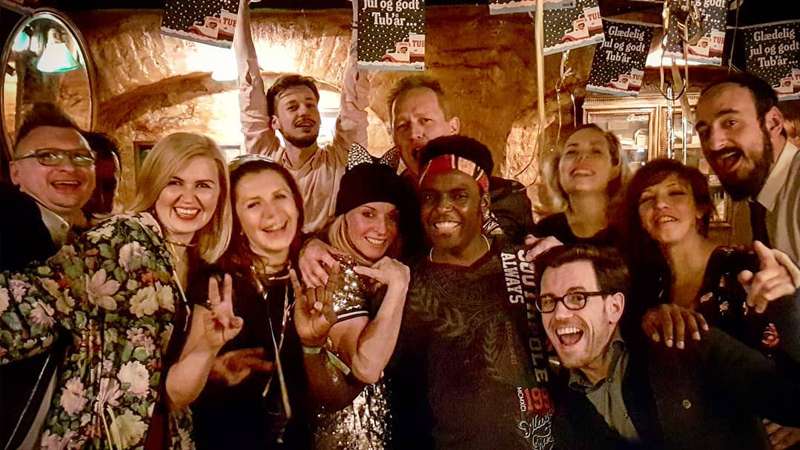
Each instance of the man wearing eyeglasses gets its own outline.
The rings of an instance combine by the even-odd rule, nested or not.
[[[46,259],[67,242],[73,228],[85,226],[86,221],[81,209],[90,197],[95,186],[94,154],[74,122],[52,104],[34,104],[30,113],[24,117],[17,131],[10,169],[11,180],[18,189],[5,185],[0,186],[0,249],[0,270],[20,269],[32,261]],[[5,448],[29,448],[29,441],[36,438],[46,414],[46,406],[50,404],[48,387],[55,372],[55,351],[0,367],[0,447]]]
[[[554,394],[557,412],[553,420],[553,432],[558,445],[570,449],[770,449],[760,417],[796,426],[800,422],[797,404],[800,399],[800,386],[796,364],[800,361],[798,297],[789,275],[780,281],[794,296],[771,302],[767,312],[772,312],[782,332],[783,348],[788,364],[778,364],[717,329],[711,329],[702,341],[682,350],[650,345],[645,337],[621,335],[618,325],[625,309],[629,279],[628,271],[616,249],[581,245],[555,247],[537,258],[535,283],[540,291],[534,304],[541,313],[543,326],[566,371],[556,383]]]

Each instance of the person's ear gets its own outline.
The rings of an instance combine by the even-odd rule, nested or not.
[[[10,177],[12,184],[19,186],[22,175],[17,161],[11,160],[9,164]]]
[[[457,116],[453,116],[452,118],[448,120],[448,124],[450,132],[450,135],[454,135],[459,134],[460,130],[460,120]]]
[[[491,197],[489,192],[486,192],[481,195],[480,202],[480,208],[482,216],[484,218],[486,214],[489,210],[490,212]]]
[[[608,318],[611,323],[618,323],[621,318],[625,305],[625,298],[624,294],[620,292],[617,292],[608,296],[605,302],[605,307]]]
[[[277,115],[272,115],[270,118],[270,125],[273,130],[279,130],[280,124],[279,120]]]
[[[784,131],[784,117],[778,106],[774,106],[764,115],[764,123],[771,140],[775,143],[775,140],[781,137]]]

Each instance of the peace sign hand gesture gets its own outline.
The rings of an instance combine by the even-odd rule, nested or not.
[[[222,293],[220,293],[219,284],[215,276],[209,277],[208,296],[208,302],[202,307],[197,309],[197,320],[201,321],[203,325],[201,329],[203,333],[202,338],[208,348],[218,350],[227,342],[234,338],[241,330],[243,326],[243,319],[234,315],[232,301],[232,279],[227,273],[224,277]]]
[[[302,344],[307,347],[320,347],[324,345],[331,327],[337,322],[337,316],[333,309],[333,295],[341,285],[341,279],[338,267],[332,267],[329,276],[328,281],[324,287],[304,288],[298,279],[295,271],[291,270],[290,275],[295,297],[294,319],[296,328]]]

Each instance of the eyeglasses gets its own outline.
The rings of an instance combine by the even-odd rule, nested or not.
[[[582,292],[578,291],[568,293],[563,296],[556,296],[547,294],[539,296],[535,302],[536,308],[542,313],[550,313],[555,310],[558,302],[561,302],[568,310],[575,311],[582,310],[585,306],[589,297],[596,296],[608,295],[608,293],[603,291],[589,292]]]
[[[56,149],[38,149],[31,153],[15,159],[19,160],[31,158],[35,158],[41,165],[50,167],[64,165],[68,159],[75,167],[87,167],[95,164],[95,156],[93,152],[84,150],[77,151]]]

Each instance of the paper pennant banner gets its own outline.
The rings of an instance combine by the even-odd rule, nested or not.
[[[603,19],[605,41],[596,48],[588,82],[586,87],[587,91],[614,95],[629,96],[637,96],[641,88],[645,65],[653,34],[653,27],[642,25],[612,21]]]
[[[576,7],[558,10],[544,10],[544,55],[552,54],[575,48],[591,45],[603,41],[603,25],[597,0],[576,0]]]
[[[425,0],[358,0],[358,34],[357,51],[359,68],[395,71],[409,70],[414,71],[424,71],[425,39]]]
[[[690,21],[688,32],[690,42],[686,43],[687,60],[712,65],[721,65],[724,46],[726,23],[727,4],[726,0],[694,0],[694,6],[700,24]],[[685,4],[685,0],[668,0],[670,5],[670,28],[668,32],[665,56],[683,58],[684,53],[683,33],[678,29],[680,7]]]
[[[489,0],[489,9],[491,15],[501,14],[516,13],[533,12],[536,10],[537,0]],[[544,10],[572,8],[576,5],[576,0],[544,0]]]
[[[781,100],[800,99],[800,21],[784,22],[741,28],[744,38],[744,43],[746,55],[746,71],[760,77],[771,84]]]
[[[238,0],[166,0],[161,28],[163,34],[203,43],[224,47],[231,47],[238,9]]]

